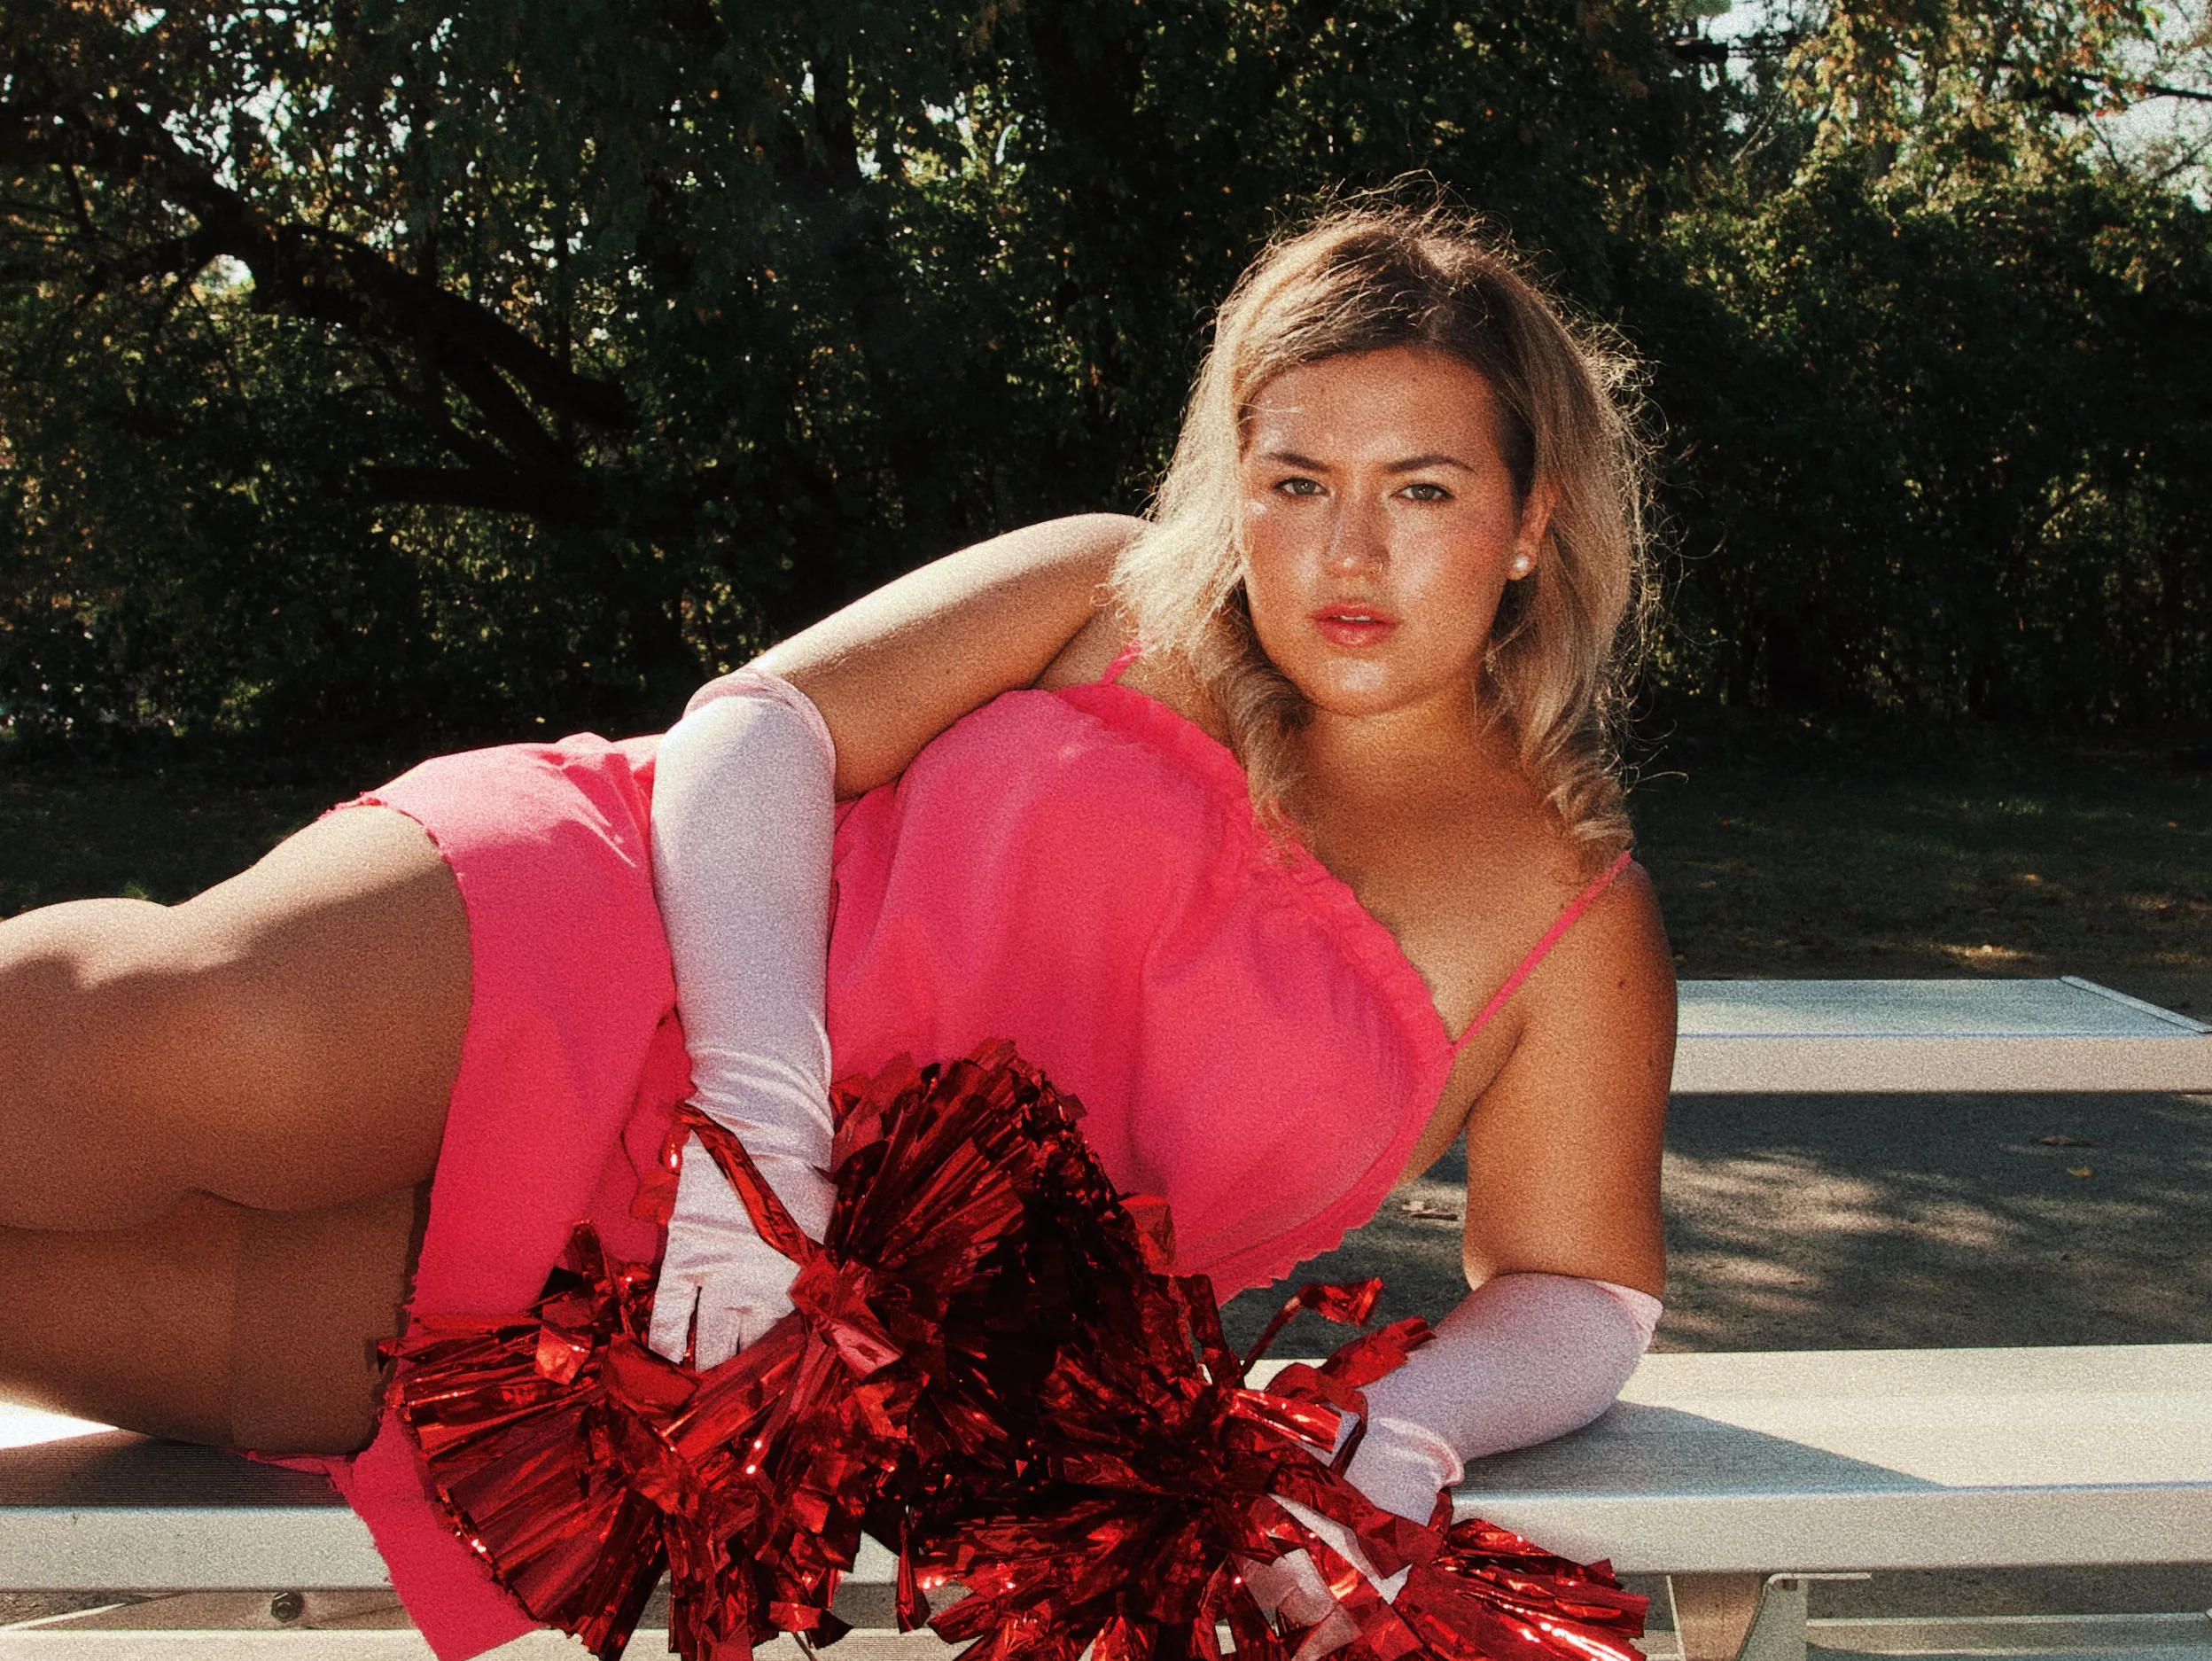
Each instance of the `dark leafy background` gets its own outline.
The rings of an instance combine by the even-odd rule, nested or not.
[[[1672,611],[1652,668],[1653,697],[1832,714],[2169,724],[2212,715],[2205,528],[2212,255],[2205,214],[2177,183],[2092,145],[2089,119],[2134,97],[2147,14],[2128,0],[1835,0],[1723,49],[1671,0],[302,0],[297,4],[12,0],[0,15],[0,722],[19,750],[152,733],[303,753],[665,721],[697,678],[916,560],[1040,514],[1145,501],[1219,298],[1267,234],[1336,192],[1431,181],[1513,234],[1571,305],[1645,355]]]

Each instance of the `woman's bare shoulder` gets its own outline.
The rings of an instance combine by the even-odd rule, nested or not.
[[[1655,891],[1647,874],[1633,862],[1608,877],[1616,854],[1595,852],[1570,833],[1532,790],[1524,802],[1499,788],[1488,812],[1468,815],[1445,844],[1453,873],[1433,887],[1437,902],[1430,918],[1405,931],[1422,939],[1438,967],[1431,984],[1446,982],[1457,968],[1456,1000],[1465,1019],[1509,987],[1488,1030],[1470,1043],[1457,1088],[1471,1097],[1498,1078],[1514,1057],[1532,1045],[1560,1043],[1613,1054],[1648,1041],[1648,1029],[1662,1017],[1671,1037],[1673,1003],[1672,962]]]
[[[1046,690],[1096,682],[1103,678],[1137,636],[1133,620],[1108,597],[1103,597],[1089,620],[1055,658],[1035,684]],[[1120,683],[1164,704],[1219,739],[1226,740],[1227,729],[1195,674],[1180,659],[1161,652],[1145,652],[1126,667]]]
[[[1484,828],[1491,838],[1492,869],[1507,877],[1498,892],[1499,908],[1517,914],[1515,926],[1532,947],[1556,925],[1565,924],[1545,960],[1544,985],[1574,981],[1579,993],[1592,990],[1583,982],[1591,975],[1638,978],[1670,973],[1671,962],[1654,883],[1629,849],[1624,854],[1617,844],[1599,847],[1575,835],[1532,785],[1521,801],[1501,788],[1495,795],[1506,799]],[[1539,979],[1532,974],[1526,990],[1538,991]]]
[[[1676,998],[1672,957],[1655,885],[1642,867],[1632,862],[1577,916],[1549,954],[1542,973],[1530,975],[1521,1025],[1522,1041],[1549,1049],[1573,1048],[1601,1064],[1633,1065],[1640,1073],[1662,1056],[1671,1068]]]

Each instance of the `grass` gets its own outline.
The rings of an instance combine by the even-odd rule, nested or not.
[[[1658,883],[1684,975],[2085,975],[2174,1006],[2212,1010],[2212,773],[2183,771],[2163,749],[2004,731],[1913,736],[1892,730],[1834,736],[1778,724],[1710,721],[1675,733],[1647,764],[1633,798],[1644,859]],[[258,783],[195,768],[109,769],[51,765],[0,768],[0,915],[74,897],[121,893],[174,902],[239,869],[363,781]]]
[[[113,894],[175,903],[246,867],[275,843],[353,792],[341,784],[248,784],[191,768],[138,773],[48,765],[0,771],[0,916],[71,899]]]
[[[2184,770],[2164,748],[2000,731],[1915,737],[1892,733],[1851,739],[1714,727],[1681,736],[1660,751],[1633,796],[1643,860],[1657,881],[1683,974],[1694,976],[1808,975],[1927,976],[2083,974],[2174,1007],[2212,1009],[2212,772]]]

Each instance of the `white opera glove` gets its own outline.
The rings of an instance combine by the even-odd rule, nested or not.
[[[672,1360],[682,1359],[696,1320],[696,1353],[700,1368],[709,1368],[757,1341],[793,1306],[788,1292],[800,1267],[760,1237],[743,1204],[696,1135],[685,1145],[674,1214],[654,1296],[649,1339],[651,1348]],[[806,1174],[776,1171],[772,1161],[755,1159],[764,1179],[780,1192],[805,1182]]]
[[[834,805],[834,747],[818,711],[787,682],[745,669],[706,687],[659,745],[651,814],[654,882],[673,964],[697,1108],[736,1136],[801,1231],[817,1242],[826,1234],[835,1194],[827,1173],[833,1132],[828,1097],[829,1048],[823,1019]],[[799,1267],[762,1241],[739,1198],[696,1136],[686,1147],[649,1335],[655,1351],[681,1361],[689,1337],[698,1368],[717,1366],[791,1310],[789,1288]]]
[[[1439,1492],[1460,1480],[1465,1461],[1550,1439],[1590,1423],[1614,1401],[1651,1342],[1663,1305],[1647,1294],[1610,1283],[1548,1273],[1501,1274],[1484,1283],[1436,1324],[1432,1339],[1412,1353],[1404,1365],[1367,1387],[1367,1431],[1345,1475],[1378,1508],[1426,1524]]]
[[[1593,1421],[1614,1400],[1649,1344],[1662,1309],[1659,1299],[1614,1283],[1543,1273],[1494,1276],[1437,1323],[1431,1340],[1412,1353],[1405,1364],[1367,1387],[1366,1433],[1344,1475],[1376,1507],[1424,1525],[1432,1517],[1439,1493],[1461,1479],[1464,1461],[1551,1439]],[[1248,1586],[1263,1608],[1312,1627],[1293,1661],[1317,1661],[1356,1635],[1308,1554],[1297,1551],[1271,1564],[1247,1560],[1241,1564]],[[1395,1600],[1411,1570],[1379,1576],[1349,1527],[1296,1501],[1277,1494],[1277,1503],[1360,1571],[1385,1602]]]

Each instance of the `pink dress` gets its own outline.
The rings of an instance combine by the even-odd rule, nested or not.
[[[902,1052],[924,1061],[967,1054],[984,1040],[1005,1038],[1090,1111],[1084,1130],[1117,1184],[1169,1198],[1180,1270],[1209,1274],[1221,1296],[1276,1278],[1373,1215],[1432,1113],[1458,1052],[1627,861],[1625,854],[1577,900],[1464,1035],[1454,1041],[1393,937],[1310,854],[1280,852],[1253,823],[1242,773],[1228,752],[1181,715],[1110,680],[1094,686],[1007,694],[939,737],[897,781],[840,811],[827,1007],[837,1073],[870,1072]],[[469,1033],[441,1151],[412,1306],[421,1313],[501,1313],[532,1300],[577,1218],[590,1217],[613,1252],[648,1259],[658,1248],[628,1203],[688,1083],[665,944],[651,904],[648,846],[652,744],[584,738],[439,758],[362,799],[405,811],[427,827],[456,873],[469,915],[476,976]],[[443,1661],[478,1653],[531,1625],[448,1531],[428,1499],[410,1441],[388,1414],[376,1443],[355,1460],[323,1462],[375,1533],[411,1614]]]

